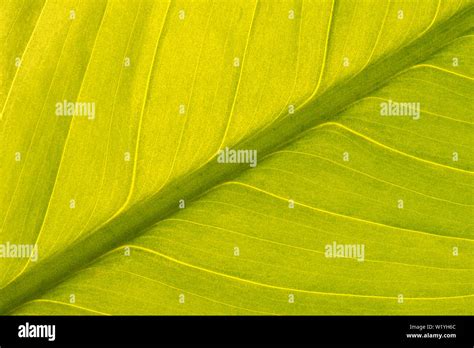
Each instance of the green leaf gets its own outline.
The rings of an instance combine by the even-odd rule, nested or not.
[[[1,6],[0,153],[0,245],[38,245],[38,258],[0,257],[0,314],[51,314],[474,314],[473,174],[473,41],[474,5],[472,1],[257,1],[61,1],[2,2]],[[256,168],[247,163],[219,163],[219,149],[257,151]],[[63,101],[95,106],[95,113],[70,116],[57,113]],[[329,257],[340,246],[346,246],[344,257]],[[411,106],[397,115],[399,103]],[[350,245],[358,255],[348,255]]]

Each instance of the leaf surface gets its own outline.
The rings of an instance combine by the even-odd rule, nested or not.
[[[0,243],[38,244],[39,260],[0,258],[0,312],[14,314],[473,314],[473,120],[472,116],[474,7],[472,1],[255,1],[111,1],[45,1],[25,13],[21,2],[3,2],[1,12],[9,21],[2,21],[1,91]],[[96,103],[96,117],[56,117],[55,104],[64,100]],[[259,165],[217,163],[216,152],[224,148],[257,150]],[[380,116],[381,104],[389,101],[420,102],[420,117]],[[334,243],[365,245],[364,260],[325,257],[326,247]],[[15,56],[21,57],[21,66],[15,66]]]

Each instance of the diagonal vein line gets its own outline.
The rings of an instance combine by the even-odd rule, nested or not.
[[[209,113],[212,114],[215,109],[214,107],[216,102],[217,97],[222,83],[223,76],[224,76],[223,72],[225,71],[225,64],[222,64],[219,75],[219,78],[214,91],[211,105],[209,109]],[[230,16],[231,20],[229,21],[229,25],[227,29],[225,41],[223,47],[223,51],[222,56],[224,61],[226,55],[229,38],[231,32],[235,21],[237,16],[236,15],[237,9],[233,9],[232,13]],[[195,162],[195,158],[200,151],[201,147],[197,148],[194,157],[190,159],[190,163]]]
[[[55,190],[61,167],[62,161],[64,157],[69,137],[72,128],[73,118],[69,123],[68,133],[65,140],[60,160],[56,174],[55,181],[53,185],[53,189],[50,195],[50,198],[45,212],[43,218],[39,232],[35,242],[37,244],[41,236],[47,217]],[[79,97],[81,93],[86,74],[89,68],[93,53],[96,46],[97,39],[104,20],[105,16],[109,3],[108,1],[103,14],[101,20],[94,42],[93,47],[89,56],[88,63],[85,70],[77,96]],[[24,267],[10,282],[0,289],[0,291],[7,286],[21,275],[27,268],[30,263],[30,259],[29,258]]]
[[[206,166],[175,179],[165,186],[160,192],[132,205],[84,237],[32,267],[0,291],[0,313],[7,313],[13,308],[36,297],[72,276],[75,271],[82,269],[109,251],[141,235],[157,222],[166,218],[178,211],[177,202],[184,197],[194,200],[204,192],[243,173],[251,168],[246,164],[240,164],[223,166],[215,161],[210,161]],[[309,102],[289,119],[283,119],[276,122],[264,133],[255,132],[236,144],[236,148],[256,149],[263,156],[279,150],[298,139],[304,131],[315,127],[331,118],[337,117],[346,106],[356,100],[364,97],[385,85],[401,71],[424,60],[443,48],[454,39],[471,31],[474,23],[474,4],[442,22],[412,43],[370,64],[363,73],[341,81],[332,88],[326,90]],[[341,93],[341,91],[350,91],[350,93]]]
[[[93,208],[87,220],[84,224],[82,229],[78,234],[79,237],[88,226],[96,210],[101,192],[104,185],[107,167],[108,157],[110,146],[111,136],[112,130],[112,126],[116,109],[116,103],[119,90],[121,86],[124,68],[124,64],[122,60],[120,72],[116,88],[114,94],[113,104],[111,114],[109,125],[107,143],[104,157],[102,174],[101,175],[102,179],[99,187],[97,197],[94,204]],[[142,0],[140,0],[136,15],[133,23],[124,53],[124,58],[125,58],[129,49],[132,37],[136,26],[137,20],[139,16],[142,3]]]
[[[474,77],[469,76],[464,74],[458,73],[451,70],[445,69],[441,67],[436,66],[431,64],[419,64],[410,68],[410,70],[418,68],[429,68],[441,71],[447,73],[455,75],[462,78],[468,79],[472,81],[474,81]]]
[[[444,239],[453,239],[466,241],[473,242],[474,240],[466,238],[433,234],[428,232],[409,229],[403,228],[401,227],[388,225],[381,223],[356,217],[334,212],[319,208],[300,202],[294,201],[294,204],[321,213],[334,216],[340,218],[351,220],[366,224],[369,224],[381,227],[393,229],[430,236],[431,237],[438,237]],[[252,185],[237,181],[229,181],[224,183],[219,186],[215,186],[213,190],[226,185],[239,185],[248,189],[254,190],[277,199],[287,202],[291,198],[286,198]]]
[[[374,44],[370,54],[369,57],[366,62],[363,66],[358,72],[359,72],[365,69],[365,68],[370,62],[374,54],[377,47],[382,33],[384,29],[385,24],[388,14],[390,6],[390,1],[388,1],[387,4],[387,6],[382,22],[379,30]]]
[[[421,36],[427,32],[434,24],[436,20],[439,13],[441,2],[441,0],[438,0],[438,2],[436,10],[434,16],[432,20],[429,24],[417,37],[417,38]]]
[[[26,2],[26,0],[23,0],[22,6],[20,8],[18,12],[15,16],[14,20],[12,23],[12,24],[7,32],[7,34],[4,41],[6,43],[8,40],[9,36],[14,28],[17,21],[20,16],[21,12],[22,12]],[[43,5],[44,7],[44,4]]]
[[[23,62],[23,59],[28,49],[36,30],[39,25],[41,19],[48,0],[45,0],[45,1],[42,8],[35,25],[23,52],[22,56],[21,57],[21,62]],[[6,97],[4,104],[0,113],[0,121],[2,120],[6,106],[8,102],[15,83],[18,75],[18,73],[21,68],[22,67],[18,67],[15,72],[15,74]]]
[[[195,86],[204,48],[213,12],[214,3],[211,1],[211,9],[208,11],[210,12],[207,20],[201,45],[193,76],[190,94],[187,101],[185,113],[185,119],[179,137],[178,142],[169,172],[167,177],[163,183],[157,191],[160,191],[168,182],[172,174],[175,167],[177,157],[179,152],[181,148],[183,136],[186,128],[187,121],[190,116],[192,98],[194,94]]]
[[[335,293],[309,290],[293,288],[281,286],[259,282],[243,278],[212,270],[182,261],[167,255],[154,250],[136,245],[128,245],[129,247],[149,253],[160,257],[185,267],[192,268],[196,270],[214,275],[242,283],[283,291],[287,291],[303,293],[322,296],[355,297],[353,298],[368,298],[382,300],[392,300],[396,301],[399,297],[395,296],[366,295],[346,293]],[[474,294],[470,294],[466,295],[451,296],[435,297],[405,297],[405,300],[418,300],[422,301],[435,300],[446,300],[466,298],[474,297]]]
[[[31,301],[30,301],[23,304],[23,306],[34,303],[50,303],[68,307],[76,308],[96,314],[102,315],[105,316],[110,316],[110,314],[102,312],[89,308],[74,304],[72,304],[60,301],[48,299],[36,299]],[[48,313],[49,316],[52,313]]]
[[[163,286],[186,293],[211,302],[223,305],[229,307],[259,314],[274,315],[274,313],[258,311],[240,306],[236,306],[229,303],[220,301],[204,296],[200,295],[188,290],[182,289],[152,278],[141,275],[137,273],[122,270],[118,270],[118,272],[129,274],[135,277],[141,278],[152,282],[157,283]]]
[[[301,57],[301,43],[302,33],[301,35],[303,24],[303,18],[304,0],[302,0],[301,5],[299,11],[299,18],[300,18],[297,31],[296,50],[296,59],[295,74],[293,84],[285,104],[281,110],[276,116],[275,118],[279,118],[280,116],[285,114],[285,111],[293,98],[295,93],[294,93],[297,85],[299,73],[299,69]]]
[[[48,90],[44,99],[40,113],[37,121],[35,124],[35,128],[27,149],[25,159],[25,164],[29,157],[29,151],[33,143],[33,139],[37,132],[38,127],[46,105],[46,102],[50,94],[53,84],[56,75],[58,70],[59,64],[63,55],[65,46],[68,39],[71,25],[71,22],[68,26],[66,35],[62,45],[60,53],[58,56],[53,74],[49,84]],[[20,182],[25,165],[23,165],[19,175],[12,198],[8,207],[6,210],[6,214],[2,226],[0,230],[3,229],[4,224],[11,206],[11,202],[12,202]]]
[[[451,204],[462,206],[472,207],[474,205],[470,204],[466,204],[452,201],[435,196],[429,195],[406,187],[387,181],[364,172],[341,164],[328,158],[312,153],[303,152],[299,151],[287,150],[283,150],[277,151],[268,156],[273,156],[280,153],[288,153],[317,158],[326,161],[330,163],[346,170],[352,171],[360,175],[362,175],[372,179],[401,189],[406,190],[425,197],[436,200]]]
[[[150,88],[149,89],[152,76],[156,62],[156,56],[162,37],[163,31],[169,16],[169,11],[171,2],[168,2],[166,13],[163,19],[162,25],[156,43],[152,59],[152,62],[148,74],[142,106],[140,114],[137,135],[137,139],[135,143],[133,169],[132,174],[132,178],[128,195],[121,207],[103,224],[105,224],[113,219],[124,211],[130,202],[133,195],[134,190],[136,182],[136,177],[138,162],[138,150],[139,152],[141,133],[142,129],[143,119],[149,96]]]
[[[289,248],[300,250],[307,252],[321,254],[325,254],[325,252],[307,248],[289,244],[275,241],[273,240],[258,237],[247,234],[226,228],[221,227],[202,223],[191,220],[184,219],[180,218],[170,218],[162,221],[174,221],[183,222],[196,225],[215,229],[246,237],[246,238],[253,239],[267,243],[278,245]],[[412,267],[417,267],[447,271],[469,271],[473,269],[452,268],[431,266],[415,264],[410,264],[391,261],[380,260],[370,259],[365,258],[363,262],[376,263],[393,264]]]
[[[465,121],[463,120],[454,118],[444,115],[423,109],[420,109],[420,112],[426,113],[432,115],[446,119],[451,121],[468,124],[469,125],[474,125],[474,122]],[[390,100],[389,99],[381,97],[374,96],[370,96],[361,99],[350,105],[351,106],[353,106],[367,100],[374,99],[388,102]],[[350,107],[348,106],[347,110]],[[438,141],[440,141],[439,138]],[[460,145],[463,146],[465,145]]]
[[[326,122],[315,127],[309,130],[326,127],[333,126],[340,128],[355,135],[384,149],[390,151],[417,161],[425,163],[429,165],[463,173],[465,174],[474,175],[474,172],[459,168],[453,167],[421,158],[404,152],[396,149],[377,141],[346,126],[340,123],[334,122]]]
[[[27,149],[26,154],[25,162],[22,167],[17,181],[15,187],[12,197],[6,210],[5,217],[2,223],[1,231],[4,227],[9,215],[9,213],[13,204],[14,198],[21,181],[22,176],[27,162],[30,157],[30,150],[37,132],[46,104],[47,99],[48,100],[53,84],[61,59],[63,55],[65,46],[69,36],[70,30],[72,24],[69,24],[67,31],[60,53],[58,57],[53,75],[49,85],[47,93],[45,98],[37,121],[35,125],[35,128]]]
[[[362,282],[371,287],[370,284],[377,285],[384,283],[387,284],[399,284],[400,280],[376,280],[372,277],[367,278],[359,277],[352,277],[351,275],[331,274],[333,272],[319,272],[319,269],[308,269],[304,267],[289,267],[284,264],[277,264],[271,261],[259,260],[258,256],[246,258],[246,263],[259,266],[257,267],[269,267],[280,272],[294,272],[299,273],[302,275],[315,275],[315,271],[320,276],[324,276],[330,279],[340,279],[348,281]],[[173,243],[184,249],[189,249],[193,252],[197,252],[202,253],[202,257],[192,260],[200,260],[215,257],[220,255],[207,248],[200,248],[194,247],[188,243],[164,237],[160,237],[162,242]],[[472,281],[463,281],[439,282],[435,279],[429,284],[437,286],[441,284],[444,285],[472,285]],[[427,283],[414,280],[408,280],[403,281],[404,284],[421,285]],[[335,269],[345,272],[354,270],[353,268],[349,268],[337,266],[331,266]],[[352,257],[342,257],[337,257],[341,261],[358,262]],[[463,273],[471,275],[473,270],[474,269],[463,269]],[[230,260],[234,258],[233,256],[223,256],[227,259]],[[154,249],[158,251],[160,247],[154,247]],[[100,264],[96,264],[95,267],[100,267]],[[363,259],[365,263],[368,259]],[[208,267],[215,266],[215,264],[213,264]],[[118,253],[120,249],[116,249]],[[451,275],[456,277],[459,275]],[[140,246],[147,247],[140,244]],[[223,272],[228,271],[224,269]],[[128,247],[124,245],[123,247]]]
[[[55,191],[57,187],[57,183],[62,164],[63,164],[63,160],[65,156],[66,150],[68,143],[69,138],[70,140],[70,134],[73,127],[74,121],[73,117],[69,123],[68,132],[65,140],[62,153],[60,159],[57,172],[53,186],[53,188],[44,217],[40,231],[36,242],[38,242],[47,217],[48,213]],[[107,0],[107,4],[102,16],[100,24],[98,29],[89,58],[88,63],[86,67],[76,99],[79,99],[84,85],[85,78],[90,67],[90,66],[96,45],[106,14],[109,4],[108,0]]]
[[[240,67],[239,75],[237,84],[228,120],[221,143],[218,148],[219,150],[225,142],[232,118],[233,113],[240,87],[245,63],[248,51],[249,41],[250,43],[250,38],[254,24],[258,6],[259,6],[259,0],[256,0],[255,6],[253,11],[252,18],[244,49],[244,53],[242,59],[242,63]]]
[[[311,95],[295,108],[295,113],[307,106],[317,95],[323,78],[327,63],[331,32],[333,30],[332,21],[333,21],[335,4],[336,0],[332,1],[331,11],[329,15],[328,23],[322,61],[322,65],[320,70],[317,84]],[[282,115],[281,114],[263,127],[261,129],[257,130],[257,134],[265,131],[278,121],[280,121],[292,115],[287,112]]]
[[[326,68],[326,64],[328,63],[328,56],[330,39],[331,31],[333,30],[333,26],[332,22],[334,17],[335,5],[335,1],[337,0],[333,0],[329,17],[328,26],[326,36],[326,40],[325,47],[323,55],[322,65],[321,70],[319,76],[317,85],[313,93],[307,101],[307,102],[316,96],[319,91],[320,86],[322,81],[323,75]]]

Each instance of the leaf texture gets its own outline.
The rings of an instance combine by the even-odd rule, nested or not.
[[[142,1],[2,1],[1,5],[0,154],[0,243],[38,244],[38,262],[22,258],[0,258],[0,313],[13,315],[84,314],[246,314],[375,314],[474,314],[473,181],[473,42],[474,5],[472,1],[314,1],[310,0],[260,1]],[[64,101],[95,102],[96,117],[58,117],[55,113],[56,103]],[[216,152],[225,148],[257,150],[258,165],[218,163]],[[326,257],[325,248],[333,243],[365,245],[365,260]],[[398,101],[420,103],[419,116],[381,116],[381,104]]]

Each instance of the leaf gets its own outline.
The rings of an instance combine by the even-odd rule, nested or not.
[[[0,314],[473,314],[473,185],[472,54],[474,7],[471,1],[382,2],[378,1],[173,1],[169,2],[141,1],[46,1],[26,12],[23,8],[33,1],[2,3],[1,49],[1,123],[0,244],[38,245],[38,260],[0,258]],[[225,148],[257,151],[257,165],[218,163],[217,152]],[[57,102],[95,103],[95,118],[56,116]],[[408,116],[381,116],[381,107],[390,102],[420,103],[419,115],[411,108]],[[326,257],[333,245],[352,245],[365,248],[359,259]],[[21,66],[15,66],[14,56],[21,57]]]

